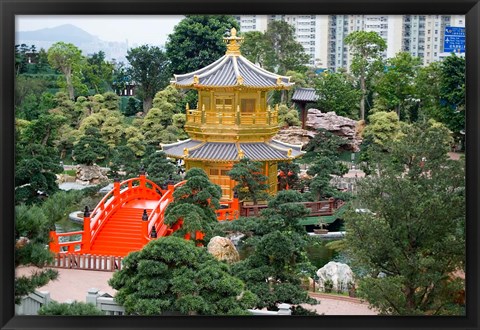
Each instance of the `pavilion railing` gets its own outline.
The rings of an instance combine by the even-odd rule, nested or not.
[[[197,126],[204,124],[213,125],[259,125],[278,126],[278,105],[272,110],[269,106],[265,112],[257,109],[253,112],[241,112],[238,106],[236,111],[213,110],[205,110],[204,105],[201,109],[186,109],[186,124],[191,124]]]

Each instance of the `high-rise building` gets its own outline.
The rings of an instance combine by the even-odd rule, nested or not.
[[[443,50],[444,32],[446,26],[465,27],[465,17],[460,15],[316,15],[241,15],[236,17],[240,25],[242,32],[251,31],[265,31],[270,20],[282,20],[287,22],[295,28],[295,39],[304,46],[305,51],[310,57],[309,65],[313,67],[327,68],[336,72],[339,68],[349,69],[351,58],[347,46],[344,42],[344,38],[350,33],[357,31],[376,31],[385,41],[388,47],[381,56],[388,58],[394,57],[399,51],[405,51],[421,59],[424,65],[440,60]]]
[[[244,32],[257,31],[261,32],[265,32],[267,28],[267,15],[236,15],[235,18],[238,22],[240,26],[240,31]]]

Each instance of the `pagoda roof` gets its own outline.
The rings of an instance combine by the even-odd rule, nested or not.
[[[318,96],[314,88],[305,88],[300,87],[296,88],[291,99],[292,101],[307,102],[314,102],[318,100]]]
[[[235,143],[225,142],[206,142],[188,139],[172,144],[161,144],[162,148],[166,155],[170,157],[192,160],[224,162],[239,161],[243,156],[254,161],[289,160],[301,156],[304,152],[301,151],[301,145],[292,145],[274,140],[267,142],[239,142]]]
[[[193,72],[179,75],[174,75],[174,79],[170,82],[175,86],[181,88],[207,88],[230,87],[242,87],[269,90],[272,89],[289,89],[294,83],[290,82],[290,77],[278,75],[268,71],[254,64],[240,54],[240,43],[244,39],[236,36],[236,29],[231,29],[231,37],[223,38],[227,44],[227,51],[225,55],[209,65]]]

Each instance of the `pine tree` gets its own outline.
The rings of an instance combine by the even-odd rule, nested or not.
[[[291,190],[285,190],[278,193],[276,197],[270,201],[266,210],[262,212],[261,217],[252,221],[240,221],[236,224],[235,229],[247,234],[250,238],[243,242],[247,248],[253,251],[248,257],[232,266],[235,273],[240,279],[244,280],[248,288],[259,297],[256,307],[277,310],[280,303],[298,304],[305,303],[315,304],[317,302],[308,296],[307,292],[301,285],[306,276],[313,275],[314,269],[306,256],[305,248],[307,247],[307,234],[304,227],[299,223],[299,219],[306,216],[309,212],[303,204],[299,204],[303,199],[299,192]]]
[[[183,237],[186,233],[199,244],[203,244],[209,241],[213,233],[214,227],[217,223],[217,217],[215,212],[220,206],[219,201],[221,197],[221,188],[210,181],[206,173],[201,168],[193,168],[186,172],[185,178],[186,183],[176,189],[173,195],[175,200],[168,205],[165,214],[165,223],[171,226],[175,226],[177,224],[181,224],[181,228],[174,233],[174,235]],[[205,236],[197,239],[196,234],[197,231],[202,232]]]
[[[115,272],[109,283],[116,291],[115,300],[124,306],[127,314],[132,315],[161,315],[170,314],[193,315],[248,315],[247,309],[254,306],[257,297],[246,289],[242,281],[233,276],[228,265],[215,259],[205,248],[196,247],[192,242],[173,236],[153,240],[140,251],[131,253],[124,259],[124,266],[121,271]]]
[[[255,205],[259,200],[268,198],[267,188],[268,190],[267,177],[262,174],[262,164],[259,162],[254,162],[247,158],[242,158],[240,162],[236,163],[228,173],[231,179],[238,182],[234,189],[240,199],[251,199]]]

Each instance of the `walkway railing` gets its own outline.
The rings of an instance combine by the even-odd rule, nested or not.
[[[239,208],[239,202],[238,198],[234,197],[233,200],[229,201],[224,201],[220,202],[221,206],[220,209],[216,210],[217,218],[218,221],[230,221],[238,219],[240,215]]]
[[[111,272],[122,269],[122,263],[123,257],[119,256],[94,255],[90,254],[70,253],[57,253],[54,255],[54,259],[52,263],[48,265],[49,267],[65,269],[75,269],[97,271],[109,271]]]
[[[343,206],[344,202],[340,200],[336,200],[333,198],[329,198],[331,199],[325,201],[307,202],[301,202],[297,204],[303,204],[307,208],[311,210],[309,216],[330,216],[334,214],[336,210]],[[242,216],[248,217],[253,216],[259,216],[262,210],[269,207],[265,204],[258,204],[256,205],[244,205],[241,207],[240,214]]]
[[[187,181],[182,181],[174,185],[168,185],[167,191],[165,191],[155,207],[152,210],[148,218],[148,221],[144,222],[142,225],[144,244],[148,243],[152,238],[152,236],[157,236],[159,237],[164,236],[168,228],[164,223],[164,219],[165,211],[169,203],[173,201],[173,193],[177,187],[182,186]],[[156,233],[156,235],[152,235],[152,232]],[[155,231],[152,229],[155,228]]]
[[[204,105],[201,109],[189,109],[187,106],[186,113],[186,124],[193,124],[195,127],[203,124],[222,125],[259,125],[257,124],[265,125],[278,126],[278,105],[273,109],[269,107],[265,110],[255,109],[255,111],[247,113],[240,111],[239,105],[236,110],[206,110]]]
[[[128,179],[122,182],[114,181],[114,188],[108,193],[107,193],[91,213],[86,207],[84,216],[83,231],[70,232],[66,233],[57,233],[51,230],[50,235],[51,240],[50,245],[51,252],[66,252],[73,253],[75,252],[88,253],[99,232],[109,218],[113,214],[126,203],[135,199],[156,200],[160,200],[166,191],[162,189],[152,181],[147,179],[143,173],[137,178]],[[65,241],[61,242],[59,237],[64,237]],[[78,240],[76,236],[82,236]]]

